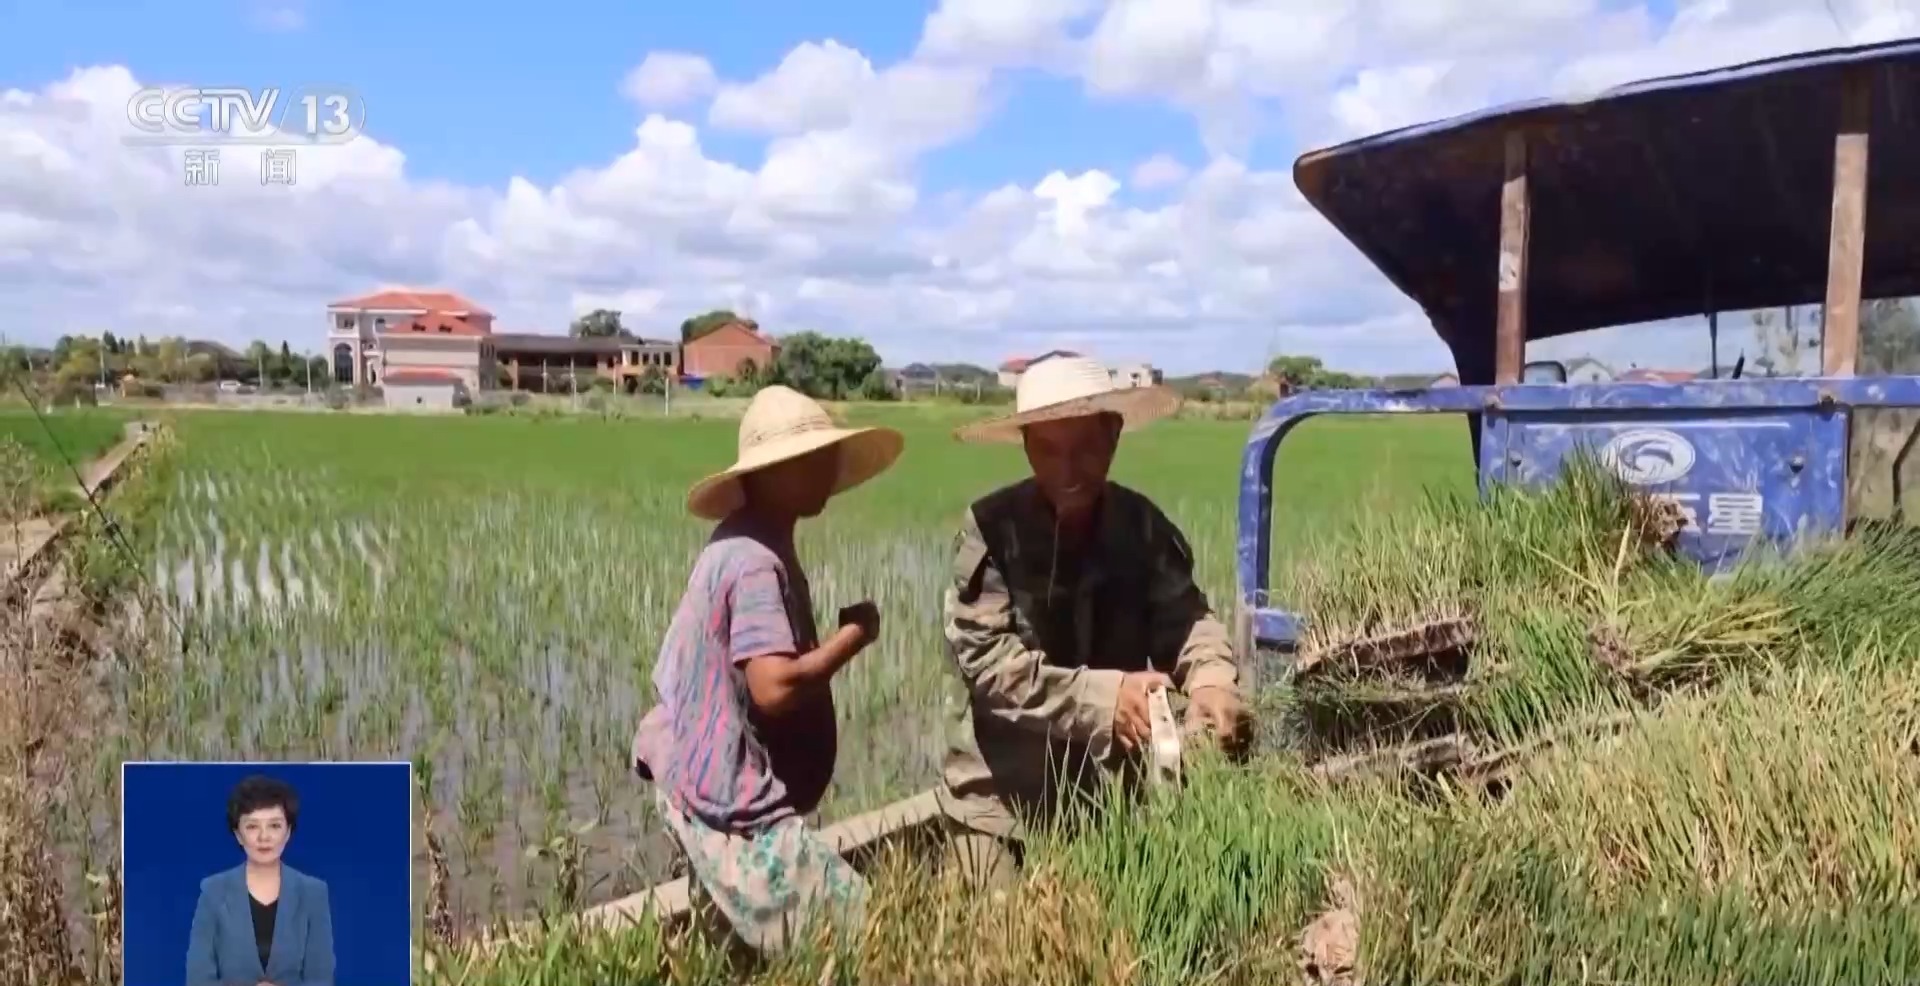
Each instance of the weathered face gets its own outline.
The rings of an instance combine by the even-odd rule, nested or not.
[[[811,518],[820,515],[832,494],[839,474],[841,451],[838,446],[829,446],[750,474],[744,480],[749,500],[781,514],[798,518]]]
[[[283,807],[272,806],[247,813],[241,817],[235,834],[251,863],[269,864],[279,860],[290,837],[290,829]]]
[[[1115,454],[1120,433],[1120,421],[1112,416],[1088,416],[1036,423],[1023,429],[1024,447],[1036,483],[1057,513],[1072,514],[1086,510],[1096,503],[1104,489]]]

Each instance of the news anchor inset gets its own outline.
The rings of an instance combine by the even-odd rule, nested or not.
[[[297,792],[282,780],[256,775],[241,780],[232,791],[227,806],[227,822],[244,855],[243,863],[202,879],[186,952],[186,986],[334,986],[335,960],[331,913],[326,882],[285,865],[281,856],[297,828],[299,809]]]

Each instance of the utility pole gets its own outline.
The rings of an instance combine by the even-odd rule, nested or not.
[[[306,389],[308,397],[311,397],[313,392],[312,375],[312,371],[313,357],[303,354],[303,361],[306,367]]]

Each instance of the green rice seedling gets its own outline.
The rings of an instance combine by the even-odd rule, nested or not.
[[[1334,868],[1340,831],[1354,819],[1345,803],[1325,796],[1324,786],[1289,764],[1272,763],[1255,770],[1234,769],[1202,754],[1189,767],[1181,790],[1128,803],[1121,801],[1121,785],[1109,786],[1107,800],[1095,813],[1075,812],[1062,831],[1043,834],[1033,851],[1042,859],[1057,860],[1063,872],[1093,886],[1107,916],[1127,931],[1141,957],[1140,982],[1208,981],[1239,975],[1258,951],[1247,948],[1260,934],[1303,927],[1322,901],[1329,869]]]

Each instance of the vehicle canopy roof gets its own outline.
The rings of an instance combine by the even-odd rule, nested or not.
[[[1518,130],[1526,139],[1529,210],[1526,335],[1533,339],[1713,311],[1746,310],[1821,302],[1827,279],[1835,152],[1846,78],[1862,80],[1871,105],[1863,297],[1920,295],[1920,40],[1809,53],[1621,86],[1588,98],[1539,100],[1394,131],[1306,154],[1295,163],[1295,181],[1306,198],[1393,283],[1422,307],[1454,354],[1465,383],[1492,379],[1501,206],[1507,134]]]

